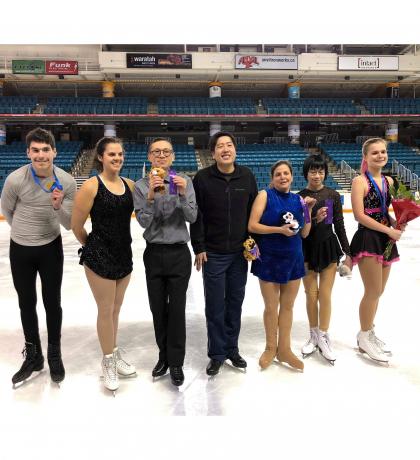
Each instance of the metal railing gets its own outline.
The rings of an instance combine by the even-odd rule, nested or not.
[[[16,106],[10,105],[3,105],[0,109],[0,113],[3,114],[33,114],[36,107],[25,106],[17,105]]]
[[[393,160],[392,165],[392,173],[397,175],[397,177],[405,183],[409,183],[410,189],[416,192],[420,192],[420,179],[418,175],[414,173],[406,167],[398,162],[397,160]]]
[[[46,106],[41,113],[45,115],[147,115],[147,108],[143,111],[138,111],[134,108],[132,106],[128,106],[128,110],[124,111],[112,105],[99,105],[97,106],[86,106],[89,110],[83,106],[77,106],[71,110],[65,107],[52,107]],[[104,108],[108,109],[106,111],[102,110]]]
[[[358,176],[358,172],[351,167],[345,160],[341,160],[340,165],[340,172],[346,179],[351,181],[354,177]]]
[[[404,107],[404,111],[402,112],[400,111],[401,107],[386,107],[382,108],[369,106],[366,106],[367,110],[373,115],[395,115],[408,114],[406,115],[414,114],[418,114],[420,113],[420,109],[414,106],[415,107]]]
[[[268,115],[304,115],[308,116],[329,115],[361,115],[360,109],[353,107],[348,109],[344,109],[332,108],[327,110],[323,108],[315,107],[310,108],[308,107],[282,107],[278,108],[268,107],[266,109]]]

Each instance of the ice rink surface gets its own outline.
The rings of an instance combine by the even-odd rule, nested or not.
[[[138,377],[121,381],[116,397],[104,390],[100,377],[101,354],[96,334],[96,306],[77,256],[78,243],[71,232],[63,231],[65,261],[62,294],[63,319],[62,344],[66,378],[60,389],[50,382],[48,366],[18,389],[12,389],[11,377],[21,365],[21,351],[24,344],[16,295],[13,287],[8,258],[9,228],[6,222],[0,222],[0,282],[1,298],[0,321],[0,459],[59,459],[112,458],[155,459],[212,458],[269,456],[273,458],[410,459],[419,458],[418,435],[420,428],[420,218],[410,224],[398,246],[401,260],[393,266],[384,297],[380,301],[376,322],[376,333],[392,347],[393,355],[388,366],[374,363],[356,350],[356,335],[359,329],[358,307],[363,291],[358,269],[354,270],[352,281],[337,277],[333,292],[333,310],[330,334],[337,356],[336,366],[331,366],[318,353],[306,359],[304,374],[277,363],[260,372],[258,360],[266,345],[262,319],[263,305],[257,278],[250,274],[243,309],[240,351],[249,364],[246,372],[225,364],[218,376],[207,377],[206,331],[201,273],[192,272],[187,299],[187,351],[184,368],[186,382],[178,389],[171,384],[169,374],[153,381],[151,371],[157,359],[151,313],[149,309],[142,258],[145,245],[139,225],[132,220],[134,269],[120,317],[119,345],[126,350],[126,358],[137,367]],[[298,354],[309,333],[302,285],[295,305],[292,338],[293,350]],[[46,349],[45,313],[39,296],[38,310],[44,354]],[[350,240],[356,228],[352,214],[346,214],[346,227]]]

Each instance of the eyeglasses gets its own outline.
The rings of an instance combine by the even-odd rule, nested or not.
[[[48,153],[52,151],[52,148],[48,146],[49,147],[44,147],[39,149],[39,148],[32,147],[30,148],[31,152],[36,153],[36,154],[41,152],[46,153]]]
[[[159,157],[163,154],[164,157],[169,157],[173,152],[173,150],[169,149],[162,149],[164,150],[159,149],[155,149],[150,152],[153,156],[158,157]]]
[[[325,170],[323,169],[311,169],[308,171],[308,175],[314,176],[319,175],[325,175]]]

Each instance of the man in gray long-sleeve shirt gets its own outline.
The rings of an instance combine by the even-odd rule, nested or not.
[[[61,237],[60,224],[70,230],[71,211],[77,184],[71,175],[54,166],[53,162],[56,155],[55,140],[51,132],[38,128],[28,133],[26,138],[27,148],[27,155],[31,163],[16,170],[7,177],[1,196],[1,209],[11,228],[10,259],[13,282],[18,295],[23,330],[25,338],[24,361],[20,369],[12,378],[13,384],[24,381],[35,371],[42,370],[44,362],[39,333],[37,312],[36,279],[38,272],[41,280],[43,301],[46,312],[48,335],[48,362],[52,380],[58,383],[64,379],[65,372],[61,357],[61,328],[62,320],[61,297],[61,287],[63,268],[63,251]]]
[[[184,376],[182,368],[184,360],[186,335],[185,316],[186,293],[191,272],[191,255],[187,245],[190,238],[186,222],[194,223],[197,216],[197,207],[191,179],[181,173],[177,174],[170,170],[174,157],[173,147],[166,139],[158,138],[149,145],[148,158],[153,168],[163,168],[165,177],[153,174],[136,182],[134,192],[134,206],[138,222],[145,229],[144,234],[147,244],[143,257],[145,268],[149,302],[152,313],[156,340],[159,350],[159,359],[152,372],[153,377],[164,376],[169,366],[172,383],[177,386],[183,384]]]

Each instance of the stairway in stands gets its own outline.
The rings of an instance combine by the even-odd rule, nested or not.
[[[211,154],[209,149],[197,149],[196,152],[197,158],[198,156],[197,160],[199,160],[198,165],[199,163],[199,169],[204,168],[213,164],[215,162],[214,161]]]
[[[78,159],[75,166],[72,169],[71,173],[74,177],[76,181],[78,190],[84,182],[88,179],[91,171],[93,167],[94,157],[94,149],[90,149],[88,150],[84,150]]]

